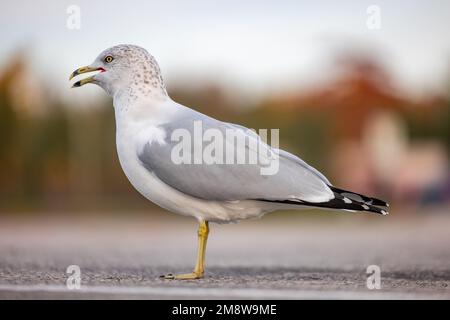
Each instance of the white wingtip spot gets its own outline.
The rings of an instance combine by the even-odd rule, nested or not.
[[[365,210],[369,210],[371,208],[367,205],[363,204],[362,206]]]
[[[388,215],[389,213],[387,211],[383,210],[381,210],[382,215]]]
[[[345,203],[349,204],[353,202],[352,201],[346,197],[343,198],[343,199]]]

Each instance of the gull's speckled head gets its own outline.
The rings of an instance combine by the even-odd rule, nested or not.
[[[155,92],[166,95],[166,91],[159,67],[154,57],[143,48],[133,45],[128,45],[124,44],[112,47],[105,50],[97,57],[93,63],[88,66],[77,69],[71,74],[70,79],[80,74],[95,71],[101,71],[93,76],[92,76],[74,83],[73,87],[78,87],[88,83],[93,83],[98,85],[104,89],[109,95],[113,96],[120,90],[126,90],[132,94],[143,95],[147,95]]]

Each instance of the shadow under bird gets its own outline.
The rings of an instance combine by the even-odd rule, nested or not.
[[[259,217],[268,212],[283,209],[299,209],[307,207],[352,211],[368,212],[386,215],[388,204],[381,200],[334,187],[325,176],[296,156],[280,149],[274,148],[261,141],[256,134],[244,127],[215,119],[173,101],[168,95],[156,60],[143,48],[132,45],[117,45],[102,52],[91,65],[74,70],[70,79],[81,74],[97,71],[94,75],[73,83],[74,88],[89,83],[99,85],[112,97],[115,111],[117,152],[123,170],[132,185],[147,199],[172,212],[196,218],[199,222],[198,235],[198,253],[196,265],[192,273],[176,275],[169,274],[161,277],[168,279],[198,279],[204,276],[205,249],[209,231],[209,222],[224,223]],[[277,159],[277,171],[273,174],[261,174],[264,163],[207,163],[194,161],[190,163],[173,161],[174,149],[180,144],[173,137],[177,130],[195,136],[195,123],[201,123],[203,130],[211,130],[225,138],[223,143],[239,156],[252,157],[261,149],[269,150]],[[196,147],[202,148],[205,140],[193,139],[189,148],[184,150],[189,159],[195,159]],[[246,138],[246,146],[240,148],[225,134],[231,130],[237,132],[237,136]]]

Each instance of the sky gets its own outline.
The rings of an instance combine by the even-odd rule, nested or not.
[[[149,50],[159,62],[168,86],[202,84],[211,81],[257,95],[323,83],[337,74],[332,59],[341,51],[352,51],[370,54],[384,64],[393,78],[399,85],[398,90],[419,96],[429,91],[444,90],[450,81],[450,36],[450,1],[296,1],[292,0],[278,1],[210,1],[206,0],[188,1],[83,1],[79,0],[61,1],[40,0],[35,2],[17,0],[2,3],[0,13],[0,70],[20,48],[25,51],[29,64],[36,73],[64,95],[77,95],[69,91],[68,75],[77,67],[89,64],[102,51],[108,47],[121,43],[137,44]],[[69,15],[66,10],[71,4],[80,7],[80,29],[69,29],[66,25]],[[367,7],[375,4],[380,10],[380,29],[369,29],[366,24],[369,17]],[[95,96],[99,88],[88,88]]]

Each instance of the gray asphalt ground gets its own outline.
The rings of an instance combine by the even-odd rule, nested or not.
[[[314,216],[295,212],[269,215],[259,220],[230,225],[212,225],[207,251],[207,270],[205,279],[193,281],[161,280],[160,274],[190,272],[195,261],[196,247],[196,221],[166,213],[149,213],[145,215],[76,215],[66,214],[47,216],[40,215],[0,216],[0,299],[65,299],[69,298],[82,299],[100,298],[113,299],[233,299],[237,298],[260,299],[450,299],[450,210],[446,209],[407,215],[398,212],[386,217],[332,212]],[[70,265],[78,265],[81,270],[81,290],[69,290],[66,286],[67,277],[66,268]],[[378,265],[381,270],[381,290],[369,290],[366,285],[368,275],[365,271],[369,265]]]

